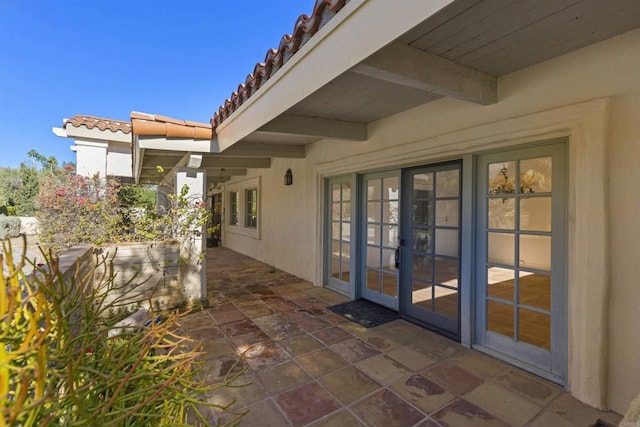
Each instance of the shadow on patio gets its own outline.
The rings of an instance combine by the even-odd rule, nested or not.
[[[237,411],[249,411],[240,424],[250,426],[360,426],[514,425],[553,426],[593,425],[599,418],[614,424],[621,420],[616,413],[599,411],[580,403],[558,386],[400,319],[374,328],[366,329],[326,310],[327,306],[346,301],[345,297],[225,248],[215,248],[208,251],[207,266],[209,309],[188,316],[181,322],[189,335],[203,342],[208,368],[207,382],[221,383],[243,353],[241,365],[248,369],[235,383],[246,387],[220,388],[210,400],[223,405],[235,401],[231,408]],[[214,414],[212,422],[232,420],[228,414]]]

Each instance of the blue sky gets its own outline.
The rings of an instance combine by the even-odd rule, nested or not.
[[[268,48],[277,47],[283,34],[291,32],[298,15],[311,13],[315,0],[222,1],[218,0],[176,1],[113,0],[105,1],[70,0],[0,0],[0,166],[17,167],[31,148],[45,155],[54,155],[60,161],[74,161],[74,153],[69,150],[71,140],[55,137],[50,128],[62,126],[62,119],[81,114],[127,120],[131,111],[155,113],[182,119],[208,122],[213,113],[264,57]]]

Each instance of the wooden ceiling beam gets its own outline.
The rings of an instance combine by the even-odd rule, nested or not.
[[[353,72],[389,82],[429,92],[443,96],[461,99],[484,105],[496,104],[497,100],[497,78],[472,69],[400,42],[393,42],[372,55],[350,70]]]
[[[256,131],[258,133],[269,133],[316,137],[321,138],[340,139],[358,141],[365,141],[367,138],[367,125],[363,123],[359,123],[337,120],[326,119],[296,115],[286,114],[276,118]]]
[[[306,155],[306,149],[304,145],[280,144],[245,142],[239,142],[216,156],[225,157],[223,156],[257,157],[290,158],[304,158]]]

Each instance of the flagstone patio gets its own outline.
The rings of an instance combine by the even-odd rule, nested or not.
[[[235,376],[234,387],[221,387],[208,399],[237,413],[247,412],[239,424],[249,426],[440,426],[590,426],[601,420],[616,426],[621,418],[617,413],[600,411],[580,403],[560,387],[556,385],[403,320],[397,320],[374,328],[366,329],[327,310],[327,306],[347,301],[345,297],[225,248],[216,248],[208,250],[207,271],[210,308],[183,318],[183,328],[193,339],[202,340],[207,368],[206,382],[220,384]],[[215,411],[210,416],[212,422],[230,422],[235,418],[231,412]]]

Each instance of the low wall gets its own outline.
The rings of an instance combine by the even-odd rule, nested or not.
[[[141,307],[148,307],[150,302],[157,308],[166,308],[184,300],[180,270],[180,250],[179,243],[175,241],[163,242],[123,243],[113,245],[107,245],[98,249],[98,262],[94,273],[96,284],[110,282],[113,288],[109,299],[117,306],[131,310]]]
[[[94,286],[109,286],[110,290],[107,301],[113,303],[116,309],[130,311],[149,307],[150,302],[155,308],[168,308],[189,299],[184,295],[184,274],[180,271],[189,266],[182,265],[180,257],[180,244],[176,241],[162,242],[124,243],[104,246],[99,248],[87,245],[74,247],[64,252],[59,258],[59,268],[67,283],[74,283],[80,287],[80,282],[90,286],[87,290]],[[198,260],[192,260],[193,265],[197,264]]]
[[[76,281],[80,281],[85,284],[93,284],[93,276],[95,261],[93,246],[89,245],[79,245],[71,248],[64,252],[59,258],[58,268],[66,282]]]
[[[20,229],[20,233],[24,234],[28,236],[36,235],[38,232],[38,220],[34,217],[17,217],[20,219],[21,223]]]
[[[95,263],[94,248],[90,245],[73,246],[58,257],[58,269],[62,275],[63,279],[63,283],[67,286],[82,287],[82,293],[85,295],[92,290],[94,275],[93,277]],[[68,314],[69,325],[77,325],[77,321],[84,315],[77,310]]]

